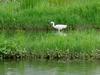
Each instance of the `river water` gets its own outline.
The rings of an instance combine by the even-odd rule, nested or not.
[[[75,61],[67,62],[51,61],[0,61],[0,75],[100,75],[100,66],[99,62],[95,61],[94,63],[94,61],[90,62],[92,61],[84,62],[83,61],[77,62]]]

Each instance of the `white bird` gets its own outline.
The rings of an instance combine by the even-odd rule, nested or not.
[[[53,25],[53,28],[58,29],[58,33],[59,32],[63,29],[67,28],[67,25],[60,24],[54,25],[56,24],[52,21],[53,22],[49,22]]]

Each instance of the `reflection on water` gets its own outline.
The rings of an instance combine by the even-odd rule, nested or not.
[[[99,62],[68,62],[70,63],[66,62],[68,63],[56,62],[54,60],[54,62],[38,61],[4,61],[0,62],[0,75],[100,75],[100,67]]]
[[[57,32],[54,34],[62,36],[67,36],[67,31],[66,33],[64,32]]]

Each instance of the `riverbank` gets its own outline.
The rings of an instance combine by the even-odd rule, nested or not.
[[[91,59],[100,59],[100,34],[99,30],[100,32],[100,0],[1,0],[0,3],[0,59],[20,59],[25,58],[44,59],[61,59],[65,60],[80,59],[86,60]],[[56,31],[52,32],[53,30],[52,25],[50,25],[50,22],[53,21],[57,24],[59,23],[68,25],[68,27],[64,32],[66,33],[56,33]]]
[[[50,22],[50,21],[54,21],[56,24],[60,23],[69,25],[67,26],[73,28],[74,28],[78,26],[80,27],[89,25],[87,26],[93,27],[100,28],[100,12],[100,1],[98,0],[56,0],[58,1],[50,0],[15,0],[7,0],[8,2],[1,0],[0,5],[0,28],[5,29],[15,28],[20,29],[28,28],[29,30],[30,28],[37,29],[47,29],[51,27]]]
[[[35,32],[27,32],[23,31],[9,32],[8,31],[0,32],[0,58],[3,59],[20,59],[25,58],[42,59],[50,59],[48,60],[57,59],[67,60],[78,59],[87,60],[96,59],[100,59],[100,37],[100,32],[93,30],[89,30],[85,31],[69,31],[64,33],[48,32],[43,32],[39,33]]]

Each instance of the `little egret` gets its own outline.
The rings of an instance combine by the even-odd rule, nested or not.
[[[54,25],[56,24],[52,21],[53,22],[49,22],[53,25],[53,28],[58,29],[58,33],[59,32],[63,29],[67,28],[67,25],[60,24]]]

